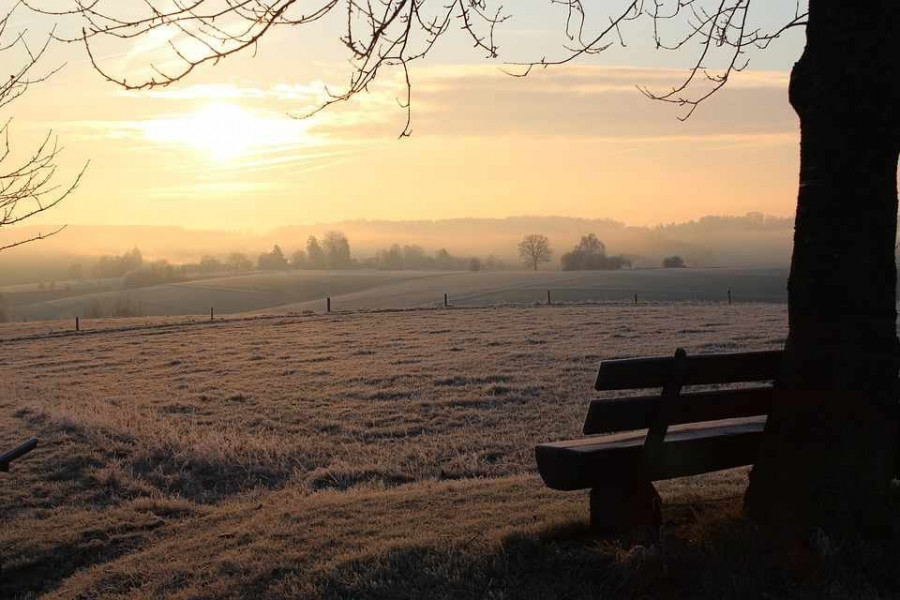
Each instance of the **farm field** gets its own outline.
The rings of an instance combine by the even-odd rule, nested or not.
[[[156,319],[128,329],[115,320],[91,332],[22,335],[21,324],[0,325],[0,439],[6,443],[36,435],[42,444],[0,480],[0,551],[3,561],[2,598],[357,598],[844,597],[887,598],[900,582],[893,565],[897,554],[864,548],[851,554],[868,568],[839,562],[800,580],[771,565],[754,529],[738,517],[747,473],[742,469],[659,484],[666,502],[663,546],[652,549],[588,536],[586,494],[545,490],[534,469],[534,444],[579,435],[597,363],[606,358],[668,354],[678,345],[694,353],[778,348],[787,330],[784,304],[672,304],[652,305],[535,306],[237,318],[210,322]]]
[[[725,301],[730,288],[736,301],[782,302],[786,300],[787,269],[769,268],[714,269],[660,269],[568,272],[552,271],[467,272],[413,271],[291,271],[257,272],[131,289],[111,289],[108,284],[100,291],[83,286],[67,290],[35,290],[33,286],[17,286],[0,290],[11,304],[11,320],[65,319],[92,314],[113,315],[118,310],[136,316],[207,315],[212,306],[218,314],[286,312],[323,309],[325,296],[331,296],[335,309],[354,310],[430,307],[440,305],[446,292],[455,306],[546,303],[546,291],[550,291],[554,302],[562,303],[631,301],[636,293],[641,301]]]

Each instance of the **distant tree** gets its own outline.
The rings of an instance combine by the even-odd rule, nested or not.
[[[425,269],[433,266],[433,260],[428,257],[425,249],[418,245],[404,245],[402,251],[402,256],[403,268],[410,269]]]
[[[201,258],[199,264],[199,270],[203,272],[213,272],[222,271],[224,268],[222,261],[212,256],[206,255]]]
[[[0,293],[0,323],[8,322],[10,315],[8,303],[7,298]]]
[[[293,269],[305,269],[307,266],[307,256],[305,251],[301,249],[297,249],[292,255],[290,261],[290,267]]]
[[[322,246],[326,259],[326,263],[329,269],[348,269],[352,264],[349,241],[343,233],[338,231],[329,231],[324,236],[322,242]]]
[[[238,252],[232,252],[227,257],[225,263],[226,270],[238,272],[249,271],[253,269],[253,263],[245,254]]]
[[[121,277],[129,272],[140,268],[143,264],[143,258],[140,250],[135,247],[130,251],[118,256],[102,256],[94,266],[93,270],[94,274],[97,278],[104,278]]]
[[[315,236],[310,236],[307,241],[306,250],[308,268],[315,269],[324,269],[327,265],[327,258],[325,253]]]
[[[389,270],[399,270],[405,268],[404,254],[400,245],[395,243],[388,250],[379,250],[376,254],[376,267]]]
[[[505,270],[507,266],[504,261],[501,260],[492,254],[486,258],[483,266],[485,270]]]
[[[685,261],[679,256],[673,255],[663,259],[662,264],[663,268],[682,268],[686,267]]]
[[[552,250],[550,246],[549,240],[546,236],[539,234],[529,234],[518,245],[518,251],[519,255],[526,265],[531,266],[536,272],[540,263],[549,262],[552,256]]]
[[[631,261],[623,256],[607,256],[605,244],[597,238],[595,234],[591,233],[583,237],[571,252],[565,253],[561,258],[562,269],[567,271],[580,270],[615,270],[631,265]]]
[[[481,261],[478,257],[474,257],[469,260],[469,265],[468,270],[473,272],[477,272],[482,270],[483,266]]]
[[[455,261],[453,257],[444,247],[435,252],[435,268],[442,270],[453,270],[455,266]]]
[[[267,253],[261,253],[256,264],[260,270],[279,270],[287,268],[287,262],[279,245],[275,244],[271,252]]]
[[[71,279],[75,280],[79,280],[83,279],[84,275],[84,269],[82,263],[72,263],[69,268],[69,274]]]

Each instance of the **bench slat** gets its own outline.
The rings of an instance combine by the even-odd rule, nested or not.
[[[684,385],[698,385],[771,380],[777,376],[780,366],[783,350],[710,355],[697,355],[687,357]],[[672,371],[673,357],[654,357],[646,358],[607,360],[601,362],[595,385],[596,390],[605,391],[662,387]]]
[[[668,401],[671,405],[669,421],[670,425],[763,415],[767,414],[772,404],[774,392],[773,387],[756,387],[751,388],[685,393]],[[593,400],[590,404],[582,432],[587,435],[637,430],[648,428],[661,400],[659,395]]]
[[[535,454],[539,471],[547,487],[559,490],[574,490],[608,485],[633,477],[640,465],[645,432],[630,433],[543,444],[536,447]],[[696,424],[672,428],[666,436],[660,463],[655,465],[649,475],[652,480],[656,480],[687,476],[751,464],[755,461],[765,422],[765,417],[727,422]]]

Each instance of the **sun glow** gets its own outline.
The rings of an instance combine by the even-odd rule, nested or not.
[[[233,103],[219,102],[206,105],[193,113],[179,117],[146,121],[144,125],[144,136],[156,142],[181,144],[205,153],[214,161],[234,160],[256,152],[288,145],[308,144],[312,141],[308,133],[310,123],[285,116],[275,116],[261,115]]]

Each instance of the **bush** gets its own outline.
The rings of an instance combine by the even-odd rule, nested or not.
[[[686,266],[685,261],[679,256],[675,255],[664,258],[662,264],[663,268],[685,268]]]

